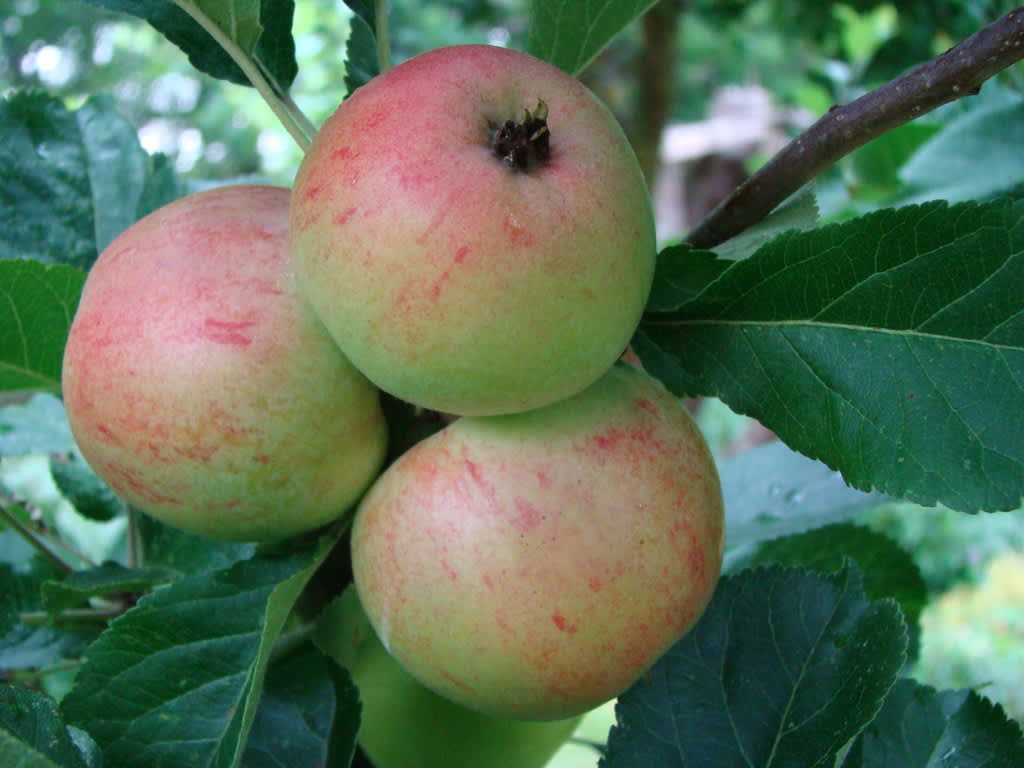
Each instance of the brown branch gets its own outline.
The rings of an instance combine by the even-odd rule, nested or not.
[[[636,68],[637,100],[637,122],[631,132],[630,139],[649,187],[653,189],[659,166],[659,150],[662,133],[670,115],[672,95],[676,80],[676,53],[678,46],[680,20],[685,4],[679,0],[661,0],[642,17],[643,46]]]
[[[740,186],[691,231],[685,241],[697,248],[711,249],[761,220],[780,203],[823,170],[854,150],[883,134],[951,101],[977,93],[985,81],[1024,57],[1024,7],[1019,7],[936,58],[844,106],[834,106],[814,124],[785,147],[754,175]]]

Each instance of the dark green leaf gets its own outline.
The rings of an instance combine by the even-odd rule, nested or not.
[[[29,260],[0,260],[0,328],[5,329],[0,336],[0,390],[59,390],[63,350],[86,275],[79,269],[63,265],[48,265]]]
[[[579,74],[591,60],[627,26],[655,4],[655,0],[601,0],[597,2],[579,2],[575,0],[533,0],[530,4],[530,19],[526,49],[528,53],[545,60],[571,74]]]
[[[630,346],[641,361],[645,370],[664,384],[668,390],[677,395],[683,397],[700,392],[701,386],[698,380],[680,366],[678,359],[651,340],[645,332],[643,323],[631,339]],[[652,323],[658,320],[649,318]]]
[[[328,740],[328,753],[324,768],[347,768],[351,763],[356,749],[357,737],[360,721],[361,707],[358,690],[352,681],[348,672],[331,658],[327,657],[328,668],[336,700],[335,713]]]
[[[326,744],[335,710],[335,692],[328,670],[328,660],[311,645],[268,670],[263,692],[242,761],[244,768],[305,768],[324,764],[326,757]]]
[[[914,202],[939,198],[955,202],[986,198],[1024,183],[1024,154],[1019,150],[1024,143],[1024,99],[1018,98],[1012,102],[970,111],[953,121],[917,151],[902,168],[899,178],[916,193],[911,198]]]
[[[138,593],[148,591],[156,586],[173,580],[178,574],[171,569],[157,566],[130,569],[113,562],[105,562],[99,566],[74,573],[61,581],[52,580],[43,583],[41,592],[43,609],[53,613],[86,604],[90,598],[127,593]]]
[[[75,445],[62,402],[56,397],[46,394],[36,394],[25,405],[12,405],[0,409],[0,456],[18,456],[36,453],[70,453]]]
[[[727,545],[725,570],[730,571],[742,566],[744,561],[759,543],[849,519],[887,500],[880,494],[868,494],[848,487],[839,474],[821,463],[796,453],[780,442],[774,441],[720,462],[719,469],[726,505]]]
[[[193,66],[211,76],[248,86],[249,80],[238,65],[202,25],[215,27],[247,56],[258,60],[278,84],[285,89],[289,88],[297,73],[293,38],[290,34],[295,0],[192,0],[181,3],[191,7],[195,14],[190,14],[170,0],[84,0],[89,3],[114,11],[127,13],[144,19],[184,52]]]
[[[94,96],[76,111],[69,111],[60,101],[40,93],[17,93],[0,105],[0,202],[9,213],[0,225],[0,259],[25,258],[51,263],[61,263],[87,269],[110,240],[134,222],[143,208],[166,201],[171,173],[164,160],[154,162],[140,146],[135,128],[117,112],[110,97]]]
[[[774,567],[747,571],[723,580],[699,623],[617,702],[617,725],[612,728],[601,768],[719,768],[729,766],[832,768],[841,749],[872,720],[903,664],[906,639],[898,609],[893,602],[867,603],[857,572],[851,568],[830,576]]]
[[[372,9],[367,8],[368,3],[346,2],[355,12],[350,21],[350,29],[346,44],[345,57],[345,81],[348,95],[368,82],[380,72],[376,46],[376,36]]]
[[[889,694],[879,714],[863,733],[843,768],[969,768],[1018,768],[1024,764],[1024,739],[1020,726],[1008,718],[1000,708],[972,692],[937,691],[908,679],[899,681]]]
[[[0,103],[0,204],[7,213],[0,224],[0,258],[27,258],[88,268],[97,256],[92,196],[89,186],[88,160],[80,126],[75,114],[67,110],[60,101],[41,93],[16,93]]]
[[[98,634],[98,628],[81,625],[76,626],[63,624],[52,626],[30,626],[22,624],[16,625],[0,638],[0,670],[22,670],[43,668],[67,660],[77,659]]]
[[[163,565],[180,572],[189,574],[226,569],[236,562],[252,557],[256,550],[256,545],[249,542],[229,542],[210,539],[176,529],[136,511],[136,522],[146,562],[151,565]]]
[[[869,600],[875,601],[887,598],[894,598],[900,606],[908,625],[910,643],[909,656],[914,659],[917,655],[918,622],[929,595],[920,570],[911,555],[888,537],[865,527],[848,523],[836,523],[805,532],[763,542],[747,564],[753,566],[772,563],[791,566],[800,566],[819,572],[828,573],[840,570],[847,558],[854,560],[863,576],[866,595]]]
[[[94,473],[87,463],[75,454],[64,457],[51,456],[50,461],[51,474],[58,489],[80,514],[89,519],[100,521],[109,521],[123,512],[124,505],[109,486]]]
[[[0,670],[17,670],[44,667],[66,659],[76,658],[98,633],[98,628],[77,627],[65,624],[48,626],[30,626],[18,623],[19,613],[23,611],[37,611],[41,607],[40,596],[41,576],[33,573],[16,573],[6,564],[0,564]]]
[[[298,72],[294,38],[291,34],[295,8],[295,0],[261,0],[260,16],[262,31],[255,48],[255,56],[277,84],[286,90],[290,88]]]
[[[667,247],[658,254],[652,290],[647,303],[646,312],[662,312],[674,310],[687,301],[693,298],[728,267],[730,262],[718,258],[714,252],[692,249],[688,244]]]
[[[345,0],[345,5],[357,16],[362,19],[371,30],[376,30],[376,9],[374,0]]]
[[[46,695],[9,685],[0,685],[0,755],[7,756],[3,764],[8,768],[93,768],[96,764],[86,760],[57,714],[55,702]]]
[[[736,263],[696,298],[672,313],[647,317],[636,351],[657,376],[667,367],[673,391],[717,396],[738,412],[755,417],[797,450],[840,470],[853,487],[879,490],[926,505],[938,502],[962,511],[1013,509],[1020,505],[1024,487],[1024,272],[1024,201],[950,206],[940,203],[879,212],[847,223],[782,236],[750,258]]]
[[[0,563],[0,595],[0,636],[9,631],[17,622],[17,615],[24,598],[14,593],[21,587],[25,580],[24,575],[15,572],[11,563]]]
[[[87,730],[101,747],[107,760],[121,768],[159,768],[204,766],[231,767],[238,765],[260,698],[264,675],[273,644],[301,591],[338,536],[326,536],[314,550],[281,555],[259,555],[223,571],[185,577],[142,598],[134,609],[117,619],[89,649],[74,688],[63,701],[62,710],[69,721]]]
[[[395,460],[417,443],[445,427],[446,423],[442,414],[432,411],[427,411],[382,392],[381,403],[388,427],[388,450],[387,459],[388,463]]]
[[[324,768],[348,768],[355,750],[357,734],[361,725],[362,703],[360,695],[348,671],[364,651],[367,639],[373,631],[356,595],[354,585],[350,583],[344,590],[328,603],[319,616],[313,632],[313,642],[326,656],[337,699],[337,706],[328,745],[328,759]],[[400,699],[404,695],[396,692]]]

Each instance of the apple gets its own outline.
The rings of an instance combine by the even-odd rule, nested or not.
[[[695,424],[677,400],[644,371],[620,363],[579,396],[522,414],[461,418],[406,452],[381,475],[357,507],[351,539],[354,581],[370,622],[387,650],[423,685],[466,707],[492,716],[531,720],[565,718],[591,709],[623,692],[693,625],[708,603],[721,569],[724,527],[721,488],[712,457]]]
[[[384,459],[387,432],[377,389],[346,360],[295,292],[288,248],[288,189],[267,186],[228,186],[193,194],[157,210],[123,232],[101,253],[87,279],[64,353],[62,387],[71,429],[85,458],[100,477],[130,503],[167,524],[214,538],[233,540],[275,540],[319,527],[344,513],[377,475]]]
[[[497,47],[470,45],[437,49],[401,63],[355,91],[322,126],[305,156],[295,180],[291,209],[293,257],[299,288],[349,359],[383,390],[421,407],[462,415],[509,413],[540,407],[576,394],[600,377],[624,350],[641,316],[653,279],[655,244],[652,210],[643,176],[627,140],[608,109],[575,78],[529,55]]]
[[[434,693],[417,682],[385,650],[369,625],[354,589],[350,587],[331,603],[317,622],[315,637],[318,645],[348,670],[359,692],[361,704],[361,721],[358,736],[359,744],[377,768],[479,768],[484,765],[505,768],[542,768],[573,733],[579,723],[579,717],[540,723],[494,718],[469,710]]]

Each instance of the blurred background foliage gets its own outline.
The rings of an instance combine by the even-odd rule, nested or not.
[[[662,0],[658,12],[672,24],[666,48],[652,64],[643,55],[652,44],[651,29],[638,23],[599,56],[582,76],[614,109],[632,137],[643,137],[645,124],[656,123],[655,142],[664,123],[700,125],[725,87],[755,87],[769,94],[785,138],[837,102],[845,102],[945,49],[1016,6],[1016,2],[970,0],[822,3],[797,0]],[[0,0],[0,89],[42,88],[76,108],[93,93],[109,93],[138,130],[145,149],[170,155],[178,171],[196,187],[244,178],[289,185],[301,153],[254,90],[214,80],[193,70],[181,52],[143,22],[73,0]],[[915,671],[920,680],[942,687],[972,686],[1004,704],[1013,716],[1024,721],[1024,512],[973,516],[894,503],[875,509],[868,522],[912,551],[933,596],[923,618],[922,652]],[[1017,64],[986,86],[980,97],[953,104],[862,149],[817,181],[818,203],[823,220],[838,219],[929,195],[944,182],[931,171],[943,165],[942,144],[913,169],[913,156],[959,121],[984,122],[987,113],[1000,132],[1022,129],[1022,68]],[[527,30],[527,0],[393,0],[390,17],[392,47],[396,62],[440,45],[474,42],[524,47]],[[344,51],[350,13],[338,0],[297,0],[293,28],[300,70],[291,95],[316,125],[323,121],[344,97]],[[697,405],[699,420],[719,456],[730,455],[772,436],[709,399]],[[6,463],[0,470],[4,483],[53,503],[51,486],[35,493],[27,486],[47,474],[46,461],[39,465]],[[82,526],[85,546],[116,547],[121,531]],[[736,159],[743,174],[768,156],[754,147]],[[667,86],[662,110],[644,89],[662,75]],[[970,196],[1021,191],[975,186],[950,192]],[[1005,150],[1019,156],[1019,143]]]

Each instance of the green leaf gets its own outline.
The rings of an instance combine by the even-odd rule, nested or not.
[[[361,705],[358,691],[348,672],[331,658],[327,657],[328,669],[334,690],[336,703],[335,713],[327,743],[327,758],[323,768],[348,768],[351,764],[356,748],[358,730],[360,725]]]
[[[910,645],[908,655],[914,659],[917,655],[918,622],[928,597],[927,588],[920,570],[909,553],[888,537],[863,526],[846,523],[836,523],[805,532],[764,542],[746,565],[753,566],[775,563],[781,565],[804,567],[820,573],[840,571],[847,559],[853,560],[863,575],[866,597],[873,602],[892,597],[899,605],[908,625]]]
[[[739,568],[760,543],[855,517],[887,500],[882,494],[869,494],[851,488],[844,483],[841,476],[821,463],[796,453],[780,442],[774,440],[719,463],[719,470],[726,506],[726,526],[728,531],[724,571],[729,572]]]
[[[1008,719],[1000,708],[972,692],[937,691],[908,679],[897,682],[889,694],[879,714],[860,737],[843,768],[888,768],[893,765],[905,768],[1016,768],[1024,764],[1024,736],[1019,725]]]
[[[184,181],[177,176],[172,160],[162,153],[151,156],[151,171],[143,188],[137,204],[135,216],[136,221],[163,206],[187,194],[188,189]]]
[[[841,749],[872,720],[904,663],[906,638],[898,608],[893,602],[871,603],[866,601],[858,574],[851,568],[830,576],[774,567],[748,571],[723,579],[702,619],[639,681],[619,698],[602,768],[720,768],[726,766],[832,768]]]
[[[694,249],[686,243],[665,248],[658,254],[652,288],[646,307],[647,312],[662,312],[674,310],[697,295],[729,266],[731,262],[718,258],[715,252]]]
[[[0,260],[0,325],[4,330],[0,337],[0,390],[59,390],[60,384],[63,350],[86,276],[80,269],[63,265],[48,265],[28,260]]]
[[[298,72],[295,45],[292,30],[295,8],[295,0],[260,0],[260,19],[262,30],[253,52],[254,56],[269,73],[275,83],[286,90],[291,87]]]
[[[44,668],[63,661],[78,659],[85,649],[96,637],[98,630],[81,626],[30,626],[18,623],[0,638],[0,670],[23,670]]]
[[[722,259],[736,260],[747,258],[775,237],[789,230],[808,230],[818,225],[820,217],[813,182],[803,187],[778,206],[760,222],[748,228],[736,236],[715,247],[715,253]]]
[[[57,715],[55,702],[46,695],[9,685],[0,685],[0,754],[8,757],[4,762],[5,768],[93,768],[98,764],[88,760],[76,744],[76,740],[89,738],[80,732],[73,737]]]
[[[168,196],[178,197],[182,191],[177,184],[167,183],[170,172],[164,160],[152,160],[140,146],[135,128],[118,113],[110,96],[94,96],[76,111],[70,111],[59,100],[38,92],[16,93],[0,105],[0,202],[9,213],[0,224],[0,259],[25,258],[51,263],[61,263],[87,269],[106,245],[139,217],[140,210],[169,201]]]
[[[973,110],[953,121],[917,151],[902,168],[900,175],[902,182],[916,192],[909,197],[912,202],[941,198],[953,202],[984,199],[1024,183],[1024,154],[1019,150],[1024,143],[1024,100],[1019,97],[1013,101]]]
[[[841,471],[849,484],[930,505],[937,502],[962,511],[1013,509],[1020,506],[1024,487],[1024,277],[1024,202],[1003,201],[983,205],[935,203],[879,212],[843,224],[783,235],[748,259],[735,263],[700,295],[671,313],[647,316],[633,345],[636,352],[676,393],[717,396],[737,412],[755,417],[797,450]]]
[[[846,182],[851,189],[851,196],[858,201],[892,201],[904,186],[900,176],[903,166],[918,148],[940,130],[941,126],[929,123],[911,122],[887,132],[854,152],[848,158],[848,170]]]
[[[111,488],[93,472],[87,463],[76,454],[64,456],[51,456],[49,462],[51,475],[59,491],[75,508],[78,513],[89,519],[99,521],[109,521],[123,512],[124,505]]]
[[[36,611],[41,607],[40,594],[41,576],[33,573],[16,573],[6,564],[0,564],[0,669],[5,671],[40,668],[68,659],[76,658],[100,631],[96,628],[76,627],[72,625],[30,626],[18,623],[18,614],[23,611]]]
[[[545,60],[571,74],[578,74],[626,27],[655,4],[655,0],[600,0],[596,2],[580,2],[576,0],[532,0],[526,49],[528,53]]]
[[[0,603],[0,636],[9,631],[17,622],[17,615],[20,605],[24,602],[24,598],[17,594],[26,579],[25,575],[14,571],[11,563],[0,563]]]
[[[257,546],[250,542],[232,542],[215,540],[182,531],[164,524],[136,510],[136,522],[146,563],[152,565],[163,565],[182,573],[192,574],[225,569],[237,562],[253,557]]]
[[[380,73],[380,68],[376,46],[376,25],[375,10],[372,2],[364,2],[360,0],[346,0],[346,4],[353,12],[345,52],[345,82],[348,95]]]
[[[294,12],[294,0],[182,0],[181,5],[190,7],[191,15],[170,0],[83,0],[88,3],[114,11],[127,13],[144,19],[187,55],[191,64],[199,70],[214,77],[243,85],[251,84],[238,65],[204,28],[203,24],[215,26],[246,55],[259,61],[279,85],[286,89],[290,87],[297,73],[294,44],[291,29]]]
[[[63,404],[57,397],[46,394],[35,394],[27,403],[0,408],[0,456],[19,456],[37,453],[68,453],[74,450],[75,444],[67,419]]]
[[[41,595],[43,608],[51,614],[86,604],[90,598],[125,593],[137,593],[149,591],[156,586],[173,580],[179,574],[172,569],[156,566],[130,569],[113,562],[105,562],[99,566],[70,574],[67,578],[61,581],[52,580],[42,583]]]
[[[328,668],[328,660],[312,646],[308,646],[268,670],[263,692],[242,762],[245,768],[302,768],[325,764],[327,741],[336,709],[335,689]]]
[[[108,760],[120,768],[225,767],[238,765],[256,712],[271,650],[300,592],[339,536],[334,534],[322,538],[314,550],[275,555],[267,554],[234,565],[230,569],[183,578],[142,598],[136,607],[113,622],[88,651],[74,688],[61,704],[67,720],[87,730],[99,744]]]

